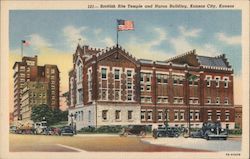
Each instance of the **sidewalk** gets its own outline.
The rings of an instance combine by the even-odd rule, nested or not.
[[[90,133],[88,134],[78,134],[73,136],[80,137],[116,137],[120,135],[118,134],[105,134],[99,133],[101,134],[97,134],[91,133],[93,134]]]

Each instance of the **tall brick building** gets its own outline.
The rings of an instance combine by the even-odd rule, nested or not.
[[[233,97],[233,70],[229,63],[224,55],[214,57],[198,56],[195,50],[191,51],[165,61],[156,61],[141,59],[138,60],[121,47],[114,47],[103,50],[90,48],[87,46],[78,46],[73,56],[73,68],[69,73],[69,97],[70,101],[69,112],[70,115],[69,122],[73,120],[76,124],[77,129],[89,126],[116,125],[144,124],[147,125],[164,125],[167,116],[169,125],[174,126],[187,126],[187,120],[190,116],[191,127],[201,127],[204,121],[220,121],[223,127],[234,128],[234,117],[235,113]]]
[[[17,120],[22,118],[22,113],[21,115],[22,109],[22,96],[23,88],[28,85],[27,84],[27,83],[37,81],[47,81],[48,83],[48,105],[52,107],[53,108],[59,108],[59,80],[60,82],[59,73],[60,73],[56,65],[51,65],[47,64],[43,66],[38,66],[37,63],[37,56],[33,57],[23,57],[21,62],[15,62],[14,67],[13,65],[14,75],[14,113],[14,120]]]

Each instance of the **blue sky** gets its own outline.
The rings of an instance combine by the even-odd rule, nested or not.
[[[183,53],[192,49],[197,49],[197,54],[215,56],[224,53],[229,59],[230,63],[234,69],[236,74],[240,74],[242,53],[241,44],[241,10],[235,10],[183,10],[130,10],[125,11],[99,10],[92,11],[76,10],[44,11],[29,10],[10,11],[10,53],[20,53],[20,41],[23,39],[31,42],[30,46],[24,49],[24,55],[44,54],[44,48],[48,48],[51,51],[60,52],[63,54],[73,54],[79,38],[82,39],[81,43],[96,47],[103,48],[114,45],[116,41],[116,19],[122,19],[133,20],[135,23],[135,31],[119,32],[119,44],[135,56],[139,58],[148,58],[156,60],[163,60],[176,55]]]

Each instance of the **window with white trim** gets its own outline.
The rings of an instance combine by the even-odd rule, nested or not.
[[[175,121],[179,120],[179,112],[178,111],[174,111],[174,119]]]
[[[133,111],[132,110],[128,110],[128,120],[132,120],[133,118]]]
[[[217,105],[220,104],[220,97],[216,97],[216,103]]]
[[[217,120],[218,121],[222,120],[221,119],[221,112],[219,111],[216,112]]]
[[[151,75],[152,74],[148,73],[146,75],[146,82],[151,82]]]
[[[211,121],[212,119],[212,112],[209,111],[208,114],[208,121]]]
[[[107,100],[107,89],[103,89],[101,90],[102,92],[101,99],[103,100]]]
[[[211,87],[211,77],[206,77],[206,83],[207,87]]]
[[[225,97],[224,102],[225,105],[228,105],[229,103],[229,101],[227,97]]]
[[[147,119],[148,121],[152,120],[152,113],[153,115],[152,110],[149,110],[147,113]]]
[[[146,89],[147,91],[151,91],[151,85],[146,85]]]
[[[115,118],[116,120],[120,120],[121,118],[121,110],[116,110],[115,113]]]
[[[102,79],[106,79],[107,77],[107,68],[101,68],[101,75]]]
[[[107,120],[108,118],[107,119],[108,115],[108,110],[102,110],[102,118],[103,120]]]
[[[224,81],[224,88],[228,88],[228,83],[229,83],[227,78],[225,78]]]
[[[141,120],[144,120],[145,121],[146,117],[145,119],[146,111],[141,111]]]
[[[163,112],[164,111],[160,110],[158,112],[158,121],[164,120],[163,119]]]
[[[181,111],[180,114],[180,120],[183,121],[185,120],[185,116],[184,111]]]
[[[225,114],[225,120],[228,121],[230,120],[230,115],[229,111],[226,111]]]
[[[127,70],[127,77],[132,77],[132,71],[131,70]]]
[[[190,120],[193,121],[194,119],[194,113],[191,109],[190,114]]]
[[[219,88],[220,80],[220,78],[218,77],[215,78],[216,84],[216,88]]]
[[[115,73],[115,79],[118,80],[120,79],[120,70],[119,69],[115,69],[114,73],[115,71],[114,75]]]
[[[115,100],[120,100],[120,90],[115,90]]]
[[[130,91],[127,96],[127,100],[130,101],[132,101],[132,93]]]
[[[206,104],[211,104],[211,98],[210,97],[206,99]]]
[[[200,119],[200,115],[199,111],[195,111],[195,120],[199,120]]]
[[[144,91],[144,85],[141,85],[141,91]]]

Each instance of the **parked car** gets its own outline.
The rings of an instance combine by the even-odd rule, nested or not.
[[[119,135],[122,136],[135,135],[144,137],[145,135],[146,137],[146,126],[144,125],[129,125],[128,127],[124,128],[123,129],[121,134]]]
[[[62,126],[60,133],[61,131],[60,135],[63,136],[73,136],[74,135],[74,131],[73,131],[72,127],[68,126],[64,126],[63,128]]]
[[[180,136],[180,132],[179,128],[175,127],[164,127],[162,128],[158,128],[157,133],[157,137],[178,137]]]
[[[202,127],[203,128],[195,132],[193,132],[191,133],[191,137],[196,138],[204,138],[208,140],[213,139],[222,139],[226,140],[228,137],[228,133],[227,129],[225,129],[221,127],[221,123],[219,122],[204,122]]]

